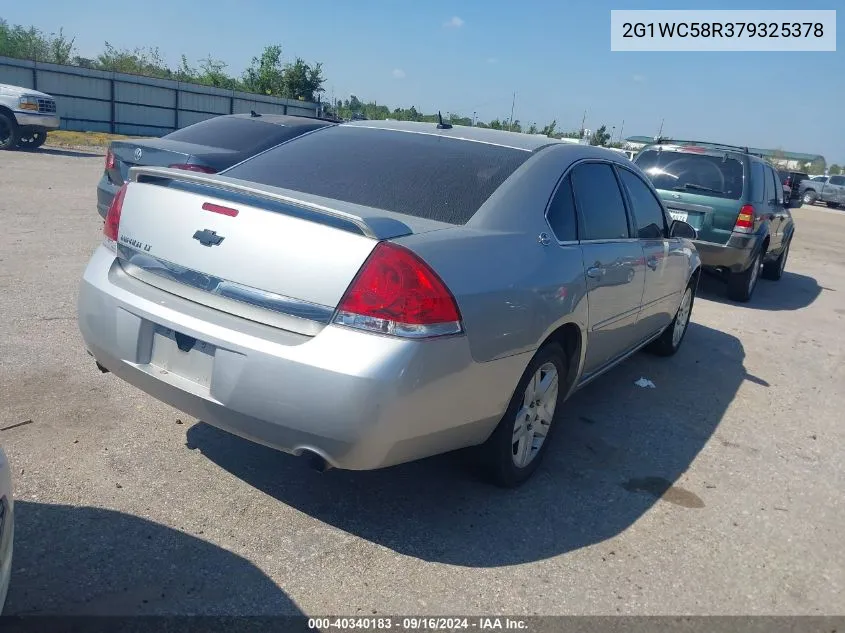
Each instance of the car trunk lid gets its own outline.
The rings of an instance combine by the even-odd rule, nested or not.
[[[174,140],[163,139],[145,139],[122,141],[113,141],[109,148],[114,157],[114,166],[106,169],[110,180],[115,184],[120,185],[127,181],[129,169],[136,166],[152,166],[167,167],[171,165],[192,163],[205,164],[210,156],[215,158],[236,153],[230,150],[178,141]],[[197,160],[198,155],[206,160]]]
[[[696,229],[699,240],[721,244],[725,244],[729,239],[742,203],[736,200],[716,198],[692,193],[658,190],[663,202],[673,219],[685,221]]]
[[[180,296],[275,326],[283,316],[282,328],[313,335],[329,321],[344,293],[378,241],[410,234],[416,231],[390,213],[326,200],[229,178],[161,168],[133,168],[130,180],[121,211],[117,253],[127,273]],[[418,231],[436,227],[417,226]]]

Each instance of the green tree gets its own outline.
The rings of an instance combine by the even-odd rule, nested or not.
[[[228,89],[236,89],[240,88],[238,80],[228,75],[225,71],[227,64],[220,60],[213,58],[210,53],[208,56],[200,61],[199,71],[194,74],[194,81],[201,84]],[[183,66],[185,59],[183,55]]]
[[[826,164],[824,159],[821,157],[811,162],[809,169],[812,174],[823,174],[826,168]]]
[[[278,45],[266,46],[261,55],[253,58],[251,64],[244,73],[243,82],[248,91],[269,95],[281,95],[283,90],[284,70],[281,60],[282,48]]]
[[[607,131],[605,125],[601,125],[593,134],[590,140],[590,144],[596,146],[606,146],[610,139],[610,135]]]
[[[282,88],[281,95],[288,98],[311,101],[316,101],[318,94],[324,91],[323,85],[325,79],[322,75],[322,64],[318,63],[312,66],[300,58],[296,58],[294,62],[285,66],[282,73]]]
[[[529,134],[537,134],[539,131],[535,123],[533,121],[529,126],[527,132]]]
[[[843,173],[843,168],[839,166],[840,165],[834,163],[830,165],[829,172],[830,175],[839,175]]]
[[[555,119],[552,122],[543,127],[542,132],[545,136],[554,137],[556,133],[556,126],[557,124]]]
[[[165,63],[158,48],[150,48],[146,49],[139,47],[132,50],[126,49],[118,49],[105,41],[105,50],[96,58],[96,66],[102,70],[142,75],[161,78],[171,78],[174,74]]]
[[[67,38],[61,28],[58,34],[46,34],[34,27],[24,27],[20,25],[10,26],[6,20],[0,19],[0,55],[24,59],[28,59],[53,63],[66,64],[72,62],[75,45],[75,38]]]

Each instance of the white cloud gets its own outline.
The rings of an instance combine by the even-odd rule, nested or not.
[[[404,70],[397,68],[392,71],[392,76],[396,79],[403,79],[407,76]]]
[[[498,58],[494,57],[491,57],[487,58],[487,63],[490,64],[495,64],[498,62]]]
[[[644,75],[638,74],[634,74],[631,79],[635,82],[641,83],[646,81],[646,77]]]
[[[443,27],[450,28],[461,28],[464,24],[464,20],[457,16],[453,16],[451,19],[444,23]]]

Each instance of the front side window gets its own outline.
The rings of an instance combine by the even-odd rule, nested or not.
[[[643,239],[661,239],[666,236],[665,217],[662,206],[649,187],[634,173],[626,169],[620,169],[619,173],[622,181],[629,194],[638,230],[638,238]]]

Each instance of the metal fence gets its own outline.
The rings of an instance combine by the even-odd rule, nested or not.
[[[150,77],[9,58],[0,56],[0,82],[42,91],[56,98],[62,129],[81,131],[95,131],[140,136],[159,136],[217,115],[251,112],[285,114],[314,117],[318,115],[318,104]]]

